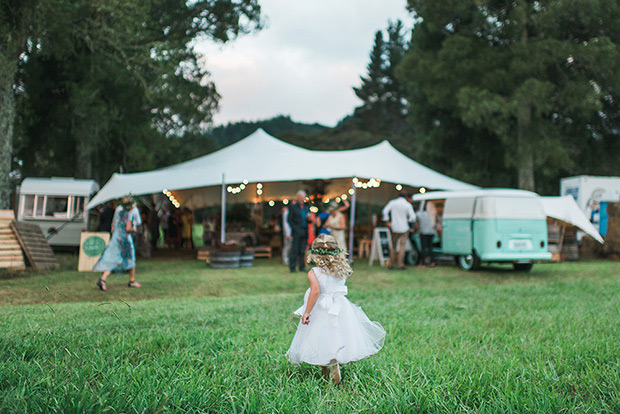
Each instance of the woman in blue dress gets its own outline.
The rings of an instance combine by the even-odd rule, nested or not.
[[[94,271],[103,271],[102,277],[98,280],[97,285],[102,291],[107,291],[106,279],[112,272],[129,271],[129,277],[128,287],[141,287],[141,285],[135,281],[135,250],[132,235],[136,230],[132,217],[131,211],[133,207],[133,200],[129,197],[123,197],[121,200],[122,205],[116,211],[114,216],[110,241],[103,254],[93,268]]]

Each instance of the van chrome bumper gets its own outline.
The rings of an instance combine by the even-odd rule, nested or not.
[[[552,258],[552,254],[549,252],[540,252],[504,253],[489,253],[483,254],[479,256],[480,260],[485,261],[526,261],[549,260]]]

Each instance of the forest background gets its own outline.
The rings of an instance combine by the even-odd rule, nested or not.
[[[0,8],[0,107],[0,208],[6,208],[11,190],[25,176],[68,176],[94,179],[103,185],[114,172],[146,171],[203,155],[240,140],[259,127],[278,138],[309,149],[334,150],[360,148],[388,139],[397,149],[422,164],[459,179],[485,187],[516,187],[557,195],[560,177],[583,174],[620,175],[617,156],[620,152],[620,6],[616,0],[571,1],[408,0],[411,22],[391,21],[375,35],[366,72],[353,88],[361,104],[334,127],[298,123],[285,114],[266,120],[256,120],[213,126],[212,119],[221,98],[193,46],[198,39],[223,42],[262,28],[263,19],[258,0],[201,0],[190,3],[179,0],[150,0],[137,3],[129,0],[72,1],[66,0],[8,0]]]

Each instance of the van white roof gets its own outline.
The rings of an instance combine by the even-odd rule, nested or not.
[[[514,189],[503,189],[499,188],[497,189],[482,189],[459,191],[435,191],[422,194],[416,194],[412,197],[414,201],[429,200],[441,199],[458,198],[485,197],[485,196],[502,197],[534,198],[541,196],[533,192],[529,191]]]
[[[91,195],[99,190],[99,186],[95,180],[79,179],[60,177],[53,177],[51,178],[26,178],[22,181],[20,190],[21,194],[63,195],[87,196]]]

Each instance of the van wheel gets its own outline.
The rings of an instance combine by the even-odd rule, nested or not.
[[[414,266],[418,264],[420,259],[420,255],[417,249],[414,247],[408,256],[408,264]]]
[[[465,271],[469,271],[476,270],[480,268],[480,260],[474,252],[470,253],[472,254],[459,256],[456,259],[458,265],[461,269]]]
[[[513,264],[514,270],[519,271],[530,272],[533,267],[533,263],[522,263],[514,262]]]

